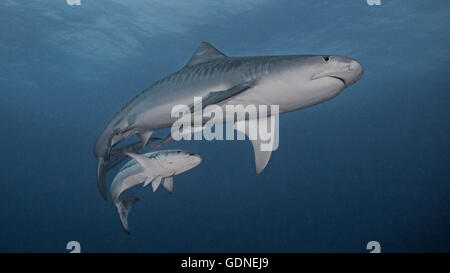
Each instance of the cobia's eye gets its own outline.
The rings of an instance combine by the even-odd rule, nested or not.
[[[328,62],[330,58],[328,57],[330,56],[323,56],[323,60],[324,58],[325,62]]]

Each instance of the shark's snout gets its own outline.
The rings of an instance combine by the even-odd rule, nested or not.
[[[362,77],[364,70],[361,64],[357,61],[353,59],[347,57],[339,56],[331,56],[325,65],[325,70],[313,76],[312,79],[319,79],[328,77],[333,78],[339,80],[343,83],[344,87],[348,87],[356,82]]]
[[[361,78],[364,72],[364,70],[362,66],[359,62],[355,60],[351,60],[349,65],[348,68],[349,72],[348,75],[345,80],[346,82],[346,86],[348,86],[355,83],[356,82]]]

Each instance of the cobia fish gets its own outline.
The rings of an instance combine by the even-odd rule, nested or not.
[[[127,217],[132,207],[139,199],[136,197],[122,197],[122,193],[128,189],[142,183],[144,187],[151,183],[153,192],[157,190],[160,184],[171,194],[173,191],[173,177],[189,170],[199,165],[202,160],[200,155],[180,150],[163,150],[140,155],[126,152],[125,154],[133,158],[123,166],[115,177],[111,186],[111,198],[117,209],[124,230],[129,233]]]

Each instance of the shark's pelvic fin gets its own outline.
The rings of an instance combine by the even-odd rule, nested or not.
[[[270,159],[272,151],[263,151],[261,150],[261,146],[262,140],[258,137],[255,138],[257,139],[252,139],[250,136],[249,132],[250,128],[258,128],[258,120],[254,119],[252,120],[239,121],[235,123],[235,130],[239,131],[249,136],[250,140],[251,140],[254,152],[255,160],[256,173],[258,174],[262,172],[267,165]]]
[[[227,56],[221,52],[215,48],[215,47],[210,44],[206,42],[202,42],[196,50],[186,65],[186,67],[194,66],[194,65],[198,64],[215,60],[219,58],[223,58]]]
[[[142,148],[146,146],[149,141],[151,134],[152,136],[153,131],[145,131],[138,134],[138,135],[141,140],[141,142]]]
[[[155,178],[152,183],[152,188],[153,192],[155,192],[159,186],[161,182],[162,178],[163,177],[159,176]]]
[[[138,201],[139,201],[139,198],[135,197],[124,197],[126,198],[119,197],[119,198],[115,204],[117,208],[120,219],[122,226],[127,233],[130,234],[128,226],[128,222],[127,218],[129,213],[130,212],[133,205]]]
[[[171,194],[173,191],[173,176],[169,176],[171,177],[165,177],[163,181],[162,182],[163,187],[166,189],[169,194]]]

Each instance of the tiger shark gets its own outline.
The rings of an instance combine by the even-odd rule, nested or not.
[[[97,184],[103,199],[107,199],[107,191],[105,174],[107,170],[111,168],[111,153],[116,155],[113,166],[122,159],[117,157],[118,144],[136,134],[140,139],[140,144],[134,145],[132,150],[128,149],[127,152],[133,152],[146,146],[153,132],[161,129],[168,128],[176,121],[171,115],[172,108],[177,105],[191,105],[194,97],[200,97],[209,102],[202,107],[212,104],[222,107],[229,105],[278,105],[280,114],[312,106],[329,100],[360,79],[364,71],[362,65],[354,59],[342,56],[326,55],[293,55],[238,57],[230,57],[221,52],[207,42],[202,42],[187,63],[182,69],[154,83],[129,102],[123,109],[114,116],[107,126],[99,136],[94,146],[94,154],[98,161],[97,174]],[[262,151],[256,148],[258,140],[253,141],[256,169],[257,173],[261,172],[267,164],[270,158],[270,151]]]

